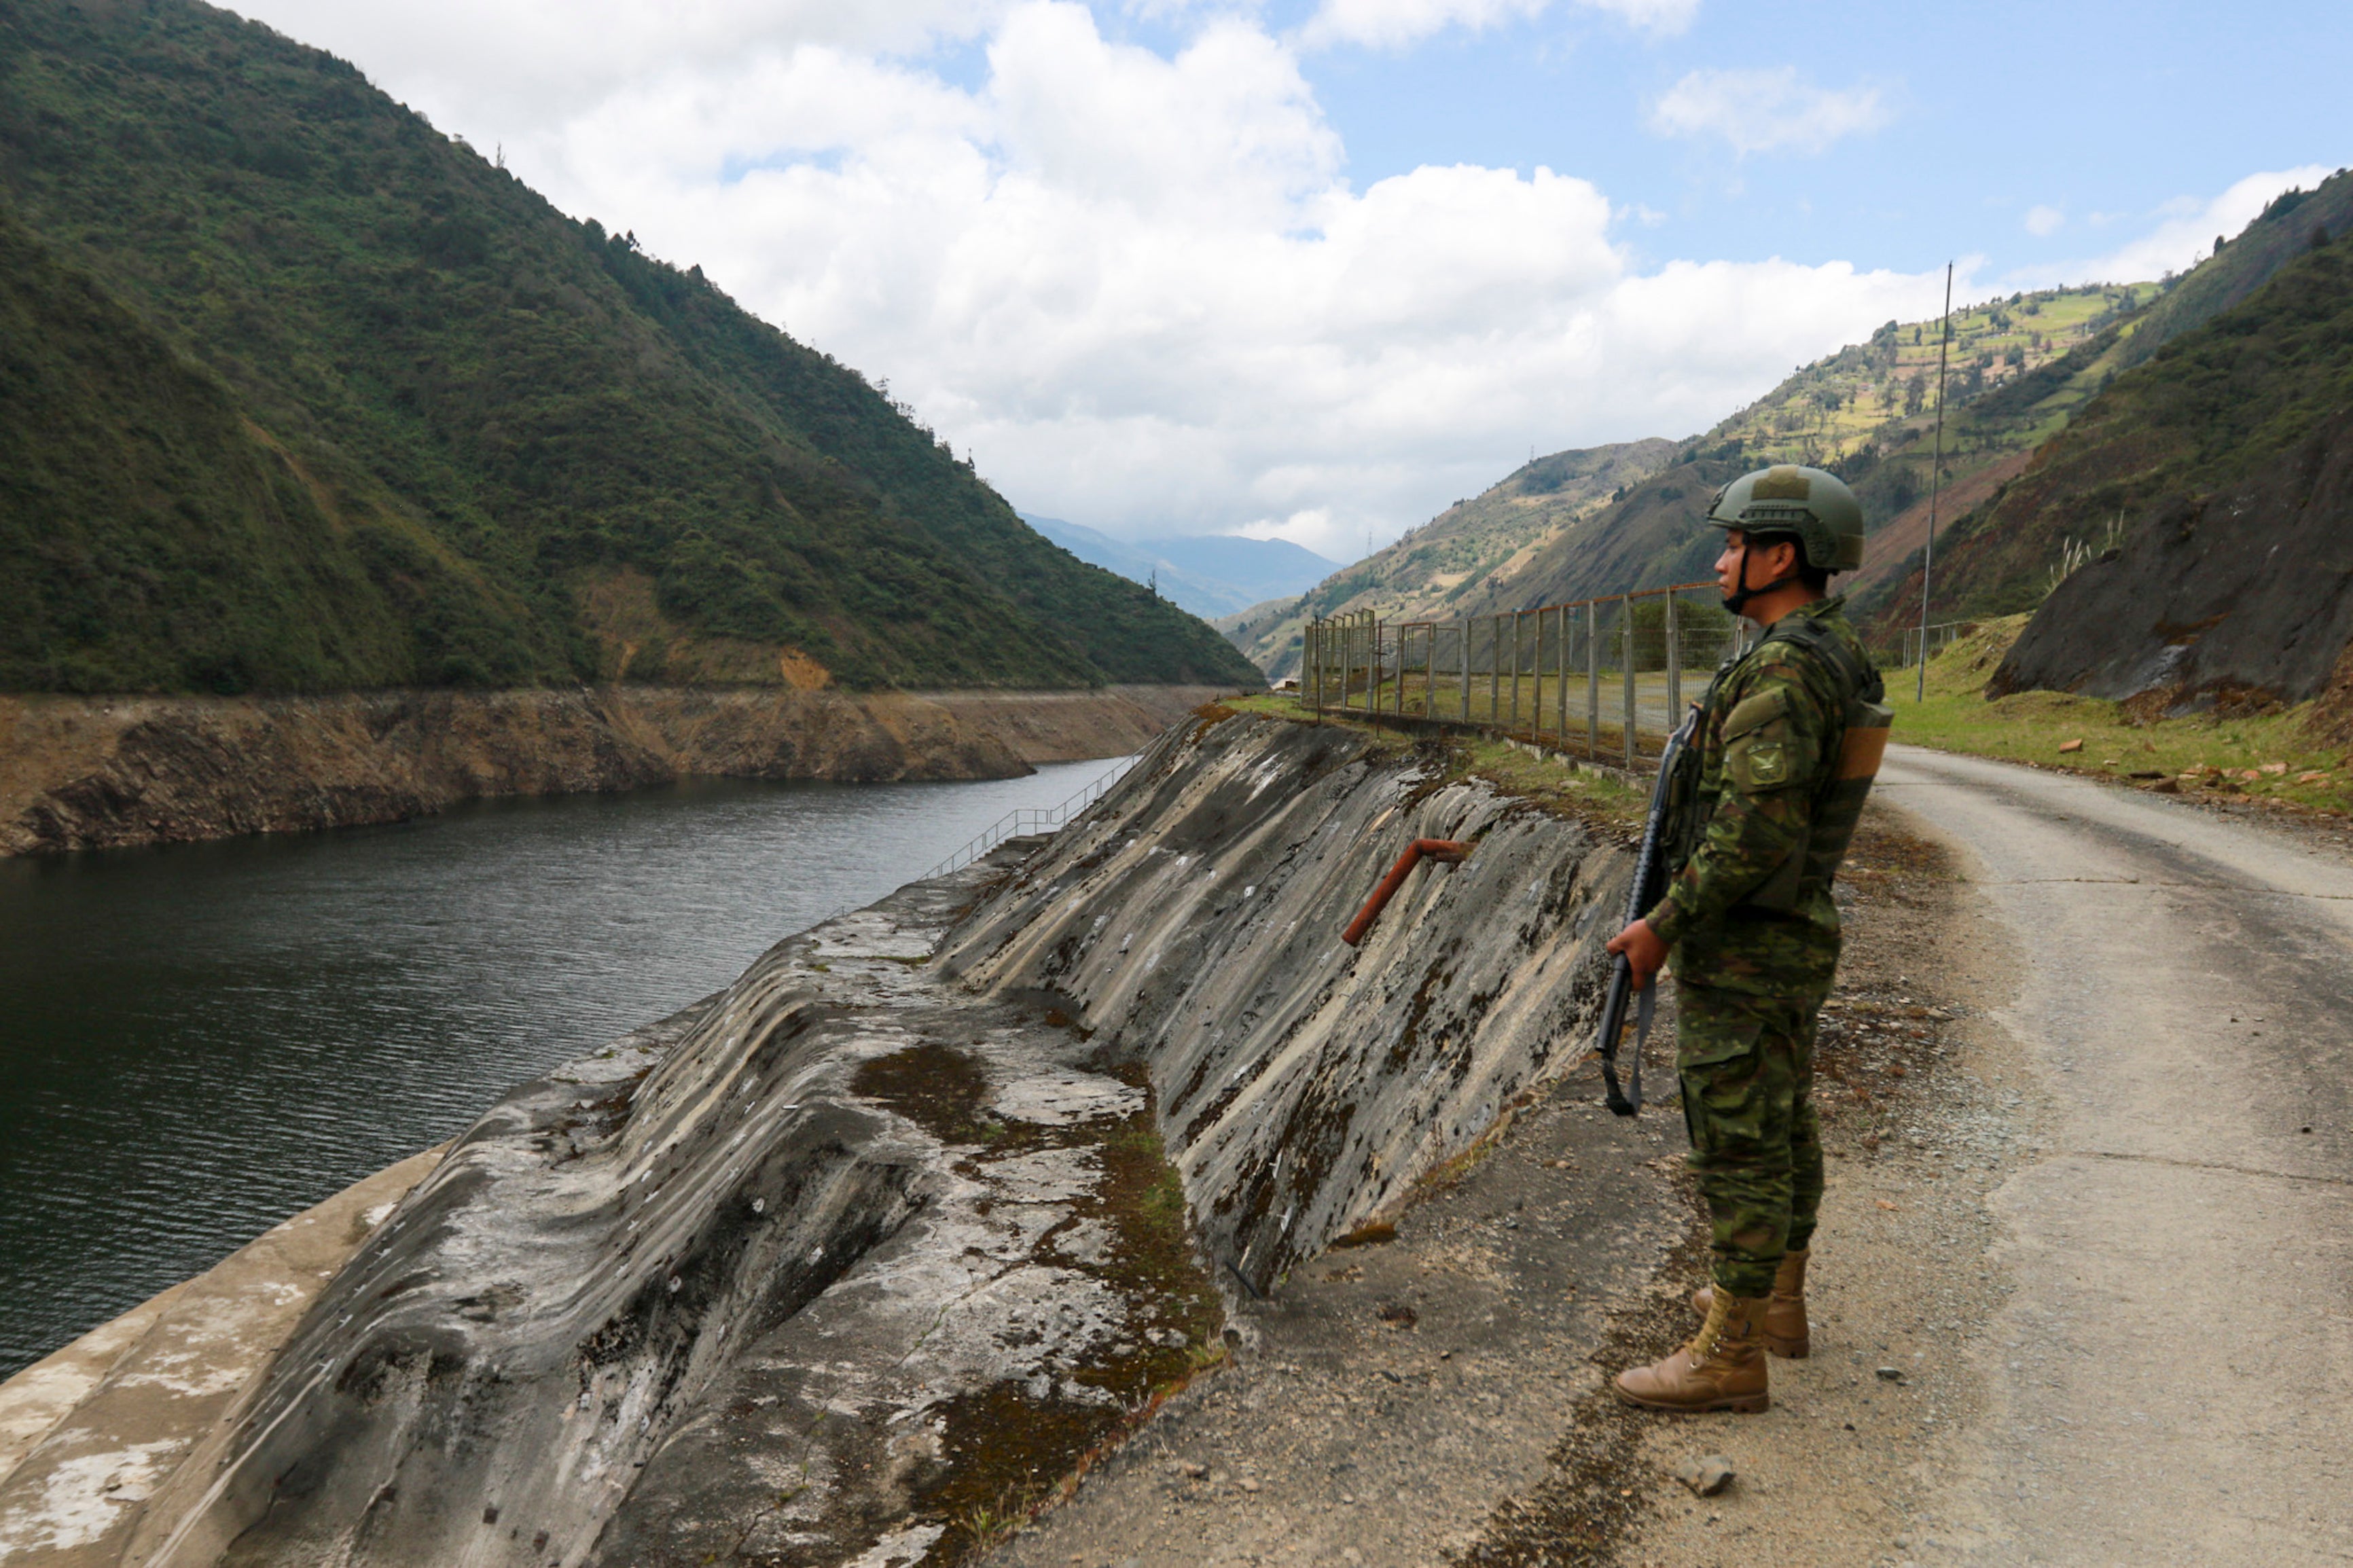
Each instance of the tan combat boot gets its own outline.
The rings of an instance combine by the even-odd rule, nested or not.
[[[1618,1397],[1628,1404],[1652,1409],[1691,1413],[1719,1410],[1752,1413],[1768,1408],[1767,1371],[1759,1326],[1767,1299],[1715,1296],[1707,1319],[1694,1340],[1659,1363],[1621,1373],[1613,1385]]]
[[[1788,1251],[1780,1264],[1762,1319],[1762,1338],[1768,1352],[1789,1359],[1806,1359],[1810,1353],[1810,1339],[1804,1295],[1804,1283],[1808,1250]],[[1693,1308],[1704,1317],[1712,1310],[1713,1289],[1703,1286],[1692,1298]]]

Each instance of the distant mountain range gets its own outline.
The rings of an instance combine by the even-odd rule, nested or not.
[[[1339,567],[1338,563],[1287,541],[1250,539],[1235,535],[1183,535],[1123,541],[1085,526],[1025,512],[1019,515],[1037,531],[1081,559],[1141,584],[1156,581],[1160,595],[1197,616],[1210,617],[1227,615],[1264,600],[1301,594]]]
[[[1218,627],[1273,678],[1288,677],[1298,669],[1303,626],[1309,618],[1371,609],[1385,618],[1447,617],[1491,602],[1496,579],[1507,576],[1662,468],[1676,452],[1672,442],[1652,439],[1556,453],[1534,460],[1475,497],[1462,500],[1381,551],[1330,574],[1300,597],[1272,598],[1217,620]]]

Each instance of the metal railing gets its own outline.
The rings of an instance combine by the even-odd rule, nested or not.
[[[1656,752],[1683,706],[1685,675],[1702,682],[1719,662],[1746,647],[1749,625],[1722,609],[1713,580],[1448,621],[1383,622],[1368,611],[1311,622],[1305,631],[1299,700],[1317,711],[1419,720],[1505,733],[1632,768],[1645,752]]]
[[[1105,794],[1139,759],[1130,755],[1059,805],[1039,808],[1022,807],[1010,812],[937,864],[923,872],[918,880],[929,880],[964,868],[1008,839],[1028,834],[1057,831],[1073,816]]]

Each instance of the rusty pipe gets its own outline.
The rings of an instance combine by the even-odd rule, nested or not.
[[[1431,838],[1417,839],[1405,849],[1341,937],[1347,945],[1356,946],[1419,861],[1425,858],[1449,863],[1459,863],[1471,851],[1471,843]]]

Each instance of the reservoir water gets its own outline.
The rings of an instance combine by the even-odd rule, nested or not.
[[[842,785],[704,782],[624,795],[481,803],[393,826],[0,861],[0,1377],[216,1260],[259,1232],[361,1177],[459,1132],[511,1086],[722,987],[776,940],[912,879],[1016,807],[1055,805],[1118,765],[1096,760],[989,783]]]

